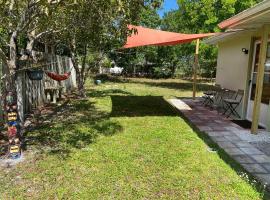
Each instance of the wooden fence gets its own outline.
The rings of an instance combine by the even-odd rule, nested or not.
[[[48,102],[47,96],[45,94],[45,88],[49,86],[50,87],[62,87],[64,93],[71,91],[76,88],[76,73],[71,61],[70,57],[63,57],[51,54],[46,56],[46,60],[43,64],[42,69],[49,71],[54,72],[61,74],[71,71],[71,75],[70,78],[64,81],[58,82],[51,79],[44,73],[44,77],[41,81],[35,80],[30,80],[27,74],[27,70],[21,70],[17,72],[16,76],[16,84],[17,94],[18,98],[17,99],[18,111],[21,121],[24,121],[27,114],[34,110],[36,108],[43,105]],[[27,67],[32,67],[28,62]]]

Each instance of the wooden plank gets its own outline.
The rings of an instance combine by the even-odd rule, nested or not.
[[[23,102],[22,91],[22,73],[20,72],[18,72],[16,78],[15,82],[16,84],[17,100],[17,108],[20,121],[23,122],[23,117],[24,119],[23,113],[24,115],[23,110],[23,106],[24,106],[22,102]]]
[[[270,31],[269,32],[270,26],[268,25],[264,25],[261,32],[262,34],[261,40],[261,44],[259,58],[259,63],[257,75],[256,85],[255,96],[253,112],[252,120],[252,124],[251,133],[253,134],[257,134],[258,132],[259,119],[260,115],[261,102],[263,87],[264,78],[265,66],[267,51],[268,43],[268,39]]]
[[[196,44],[196,48],[194,60],[193,76],[193,99],[194,101],[196,97],[197,87],[197,71],[199,63],[199,51],[200,39],[197,39]]]
[[[25,72],[20,72],[22,73],[19,73],[16,86],[20,94],[19,103],[20,116],[24,116],[30,112],[35,108],[42,105],[46,102],[45,87],[55,87],[59,86],[58,82],[51,79],[49,79],[45,74],[43,80],[39,81],[31,81]],[[71,68],[71,59],[67,57],[63,57],[50,54],[48,55],[47,56],[47,62],[49,65],[44,68],[45,70],[52,71],[59,73],[65,73],[63,72],[69,71],[67,69]],[[72,69],[72,76],[69,81],[64,81],[60,83],[60,85],[64,86],[66,88],[71,87],[69,86],[69,82],[70,80],[70,85],[76,84],[76,82],[74,83],[73,84],[72,77],[76,75],[74,69]],[[0,112],[1,114],[1,109]],[[1,65],[1,61],[0,64]]]
[[[245,91],[244,98],[243,98],[242,117],[243,118],[245,119],[246,115],[247,117],[248,104],[250,96],[249,95],[250,83],[251,85],[250,81],[252,78],[251,74],[252,70],[254,50],[254,44],[256,40],[256,37],[252,37],[249,49],[249,57],[248,66],[247,75]]]

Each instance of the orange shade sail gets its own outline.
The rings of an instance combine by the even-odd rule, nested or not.
[[[127,41],[123,48],[131,48],[143,46],[162,46],[175,45],[179,44],[188,43],[194,40],[214,35],[217,33],[194,34],[185,34],[170,32],[158,30],[147,28],[140,26],[129,25],[128,27],[131,31],[131,29],[136,29],[137,31],[130,36],[128,36]]]

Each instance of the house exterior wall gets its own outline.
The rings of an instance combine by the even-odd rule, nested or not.
[[[219,47],[217,66],[216,83],[221,85],[222,87],[233,90],[243,89],[244,91],[246,88],[246,83],[248,74],[249,58],[249,54],[245,54],[242,52],[242,48],[250,49],[251,41],[251,35],[246,35],[244,36],[239,36],[235,38],[222,42],[218,44],[218,49]]]
[[[253,51],[254,46],[255,38],[258,40],[261,34],[260,30],[254,31],[250,32],[247,32],[218,42],[218,48],[219,48],[217,65],[216,84],[220,84],[224,88],[232,90],[236,90],[241,89],[245,91],[245,94],[241,104],[237,109],[242,118],[246,120],[246,116],[248,107],[249,95],[250,90],[249,82],[251,74],[254,53]],[[265,109],[261,107],[261,117],[264,116],[259,122],[267,126],[268,130],[270,130],[270,118],[265,116]],[[241,48],[245,48],[249,50],[249,54],[244,54]],[[270,116],[270,108],[268,112],[267,116]],[[269,109],[270,105],[269,103]]]
[[[237,110],[243,120],[246,118],[248,95],[249,91],[247,87],[248,80],[250,75],[250,57],[253,57],[253,54],[251,50],[252,42],[252,37],[254,33],[248,33],[238,35],[234,37],[228,39],[224,41],[220,41],[218,44],[218,50],[219,48],[217,65],[216,84],[220,85],[224,88],[237,91],[239,89],[244,90],[245,94],[243,98],[240,106],[238,106]],[[243,53],[241,48],[245,48],[249,50],[248,54]]]

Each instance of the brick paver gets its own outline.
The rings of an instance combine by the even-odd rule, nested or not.
[[[250,132],[246,130],[234,123],[229,120],[216,111],[204,106],[197,100],[194,101],[190,99],[172,99],[174,100],[169,100],[171,104],[183,114],[186,119],[190,121],[196,128],[205,133],[221,148],[236,161],[247,171],[269,189],[270,187],[270,152],[264,152],[261,147],[256,143],[254,143],[245,139]]]

